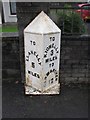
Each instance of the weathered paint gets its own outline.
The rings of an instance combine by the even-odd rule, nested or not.
[[[26,76],[25,93],[28,94],[59,94],[60,85],[59,80],[59,71],[60,53],[60,47],[61,35],[61,31],[49,17],[43,12],[42,12],[25,28],[24,33],[24,37],[25,55],[25,70]]]

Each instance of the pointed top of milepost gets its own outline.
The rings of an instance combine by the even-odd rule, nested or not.
[[[36,17],[24,30],[24,32],[36,33],[37,34],[42,34],[55,33],[61,32],[61,31],[58,27],[49,17],[50,16],[45,15],[47,14],[43,12],[45,11],[41,11],[41,13],[37,16]]]

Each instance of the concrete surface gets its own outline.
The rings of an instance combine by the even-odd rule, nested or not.
[[[0,84],[0,120],[1,120],[2,116],[2,86]],[[1,80],[0,79],[0,81],[1,81]]]
[[[88,85],[81,85],[79,84],[75,85],[71,84],[67,86],[68,85],[61,85],[61,91],[60,95],[50,96],[26,96],[24,93],[24,86],[22,83],[18,83],[18,81],[12,83],[8,81],[9,82],[3,82],[2,97],[2,114],[3,118],[88,118]]]
[[[0,37],[0,120],[2,117],[2,39]]]

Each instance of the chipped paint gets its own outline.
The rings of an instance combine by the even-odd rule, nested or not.
[[[36,89],[31,86],[25,86],[25,94],[28,95],[53,95],[61,93],[60,92],[60,84],[56,84],[56,85],[50,88],[45,91],[40,91]]]

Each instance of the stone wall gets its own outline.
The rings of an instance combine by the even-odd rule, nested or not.
[[[20,62],[19,47],[19,41],[18,37],[3,37],[2,40],[2,76],[3,80],[15,80],[13,81],[21,80],[20,71]]]
[[[73,37],[67,36],[62,36],[61,43],[61,49],[60,66],[60,81],[63,83],[84,83],[82,82],[87,83],[89,78],[88,73],[88,65],[90,62],[88,62],[88,42],[90,38],[90,37],[81,37],[71,36]],[[12,80],[16,81],[17,80],[21,81],[21,71],[23,75],[24,74],[21,67],[20,66],[20,59],[19,42],[19,37],[3,37],[2,42],[2,64],[3,72],[2,77],[3,75],[3,80]],[[24,66],[24,62],[23,65]],[[24,67],[23,68],[24,71]],[[25,78],[24,79],[25,81]]]
[[[67,82],[75,83],[79,83],[83,82],[87,83],[89,79],[88,72],[88,63],[89,65],[88,57],[89,59],[88,54],[88,45],[90,37],[78,36],[79,37],[75,36],[70,37],[66,36],[67,37],[63,36],[62,37],[61,52],[61,58],[60,73],[60,78],[61,82],[69,83]]]

